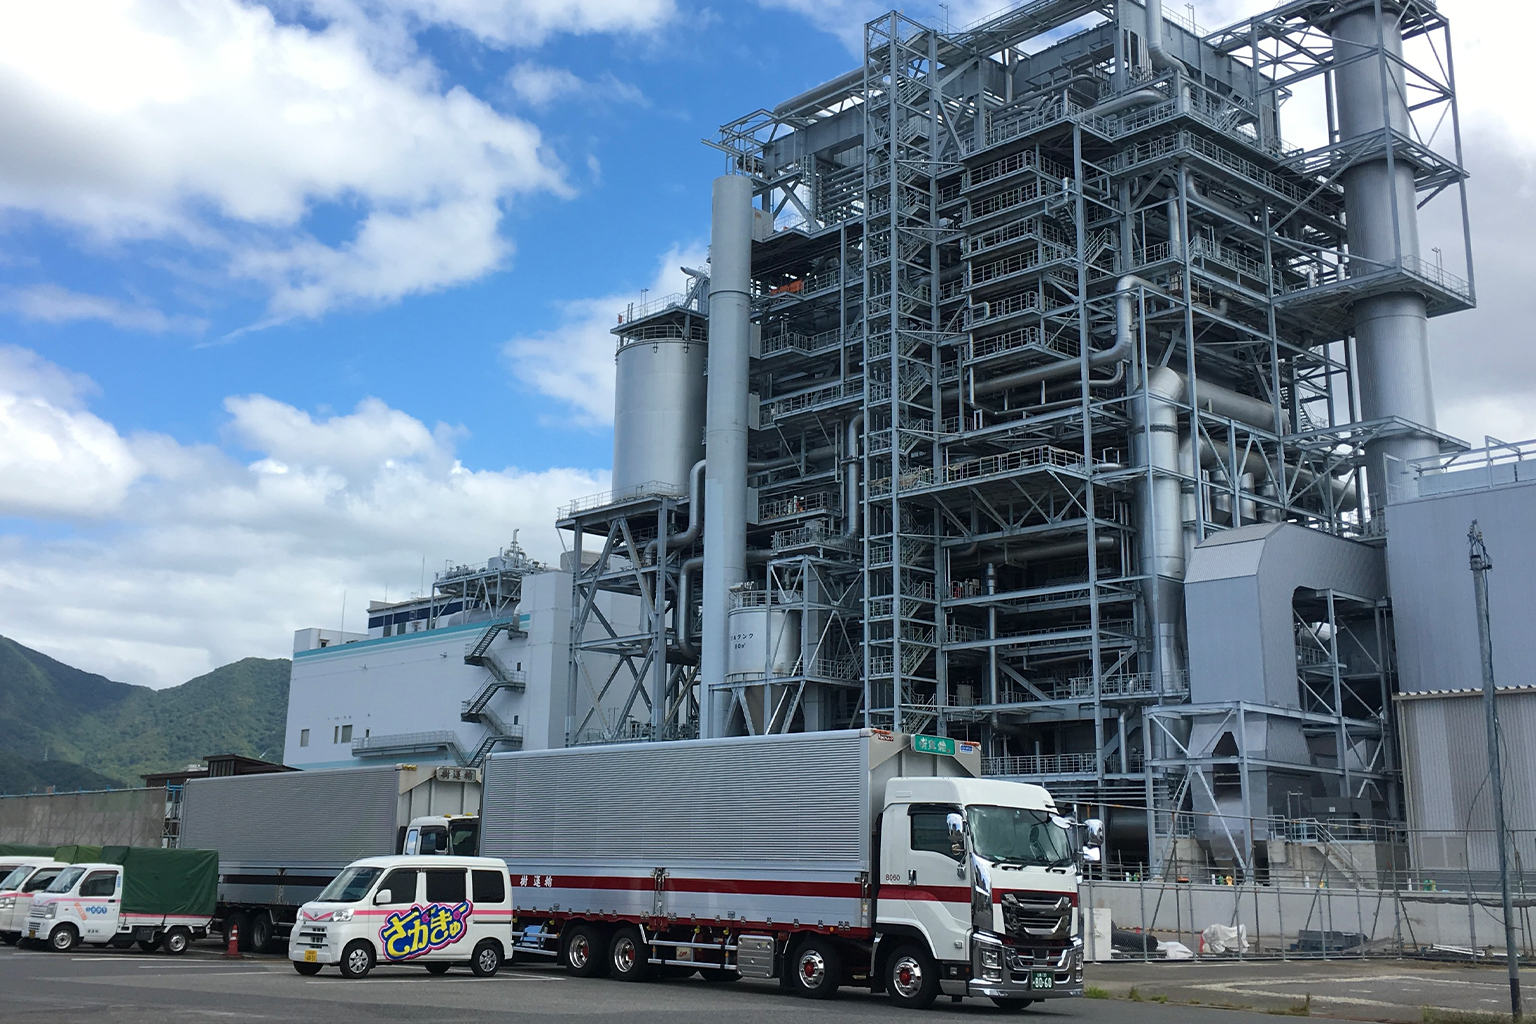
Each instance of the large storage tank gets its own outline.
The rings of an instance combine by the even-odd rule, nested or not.
[[[761,605],[735,607],[730,612],[728,625],[730,640],[727,664],[727,676],[787,676],[794,675],[801,651],[800,618],[798,609]]]
[[[686,491],[692,465],[703,457],[706,348],[704,341],[680,338],[642,339],[624,337],[616,356],[614,451],[612,485],[616,495],[652,485],[680,494]]]

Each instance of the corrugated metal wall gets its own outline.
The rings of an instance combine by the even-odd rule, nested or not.
[[[690,860],[801,862],[860,870],[869,847],[866,740],[855,731],[699,742],[612,746],[492,756],[485,770],[482,854],[525,859],[647,860],[662,866]]]
[[[1448,870],[1497,871],[1493,808],[1490,792],[1485,719],[1481,694],[1403,699],[1398,701],[1414,868],[1423,871]],[[1536,798],[1536,759],[1531,756],[1530,738],[1536,735],[1536,692],[1500,692],[1498,699],[1507,828],[1516,833],[1516,846],[1523,864],[1536,872]]]
[[[165,811],[166,790],[160,788],[8,797],[0,798],[0,842],[36,845],[118,845],[160,847]]]
[[[341,867],[361,857],[392,854],[396,840],[398,793],[397,771],[392,765],[375,768],[312,771],[191,780],[186,785],[181,834],[182,849],[218,849],[225,872],[232,866],[264,866]]]

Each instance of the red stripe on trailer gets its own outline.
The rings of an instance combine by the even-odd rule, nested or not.
[[[675,878],[668,876],[665,881],[667,891],[701,893],[715,893],[741,895],[806,896],[810,897],[859,899],[863,894],[861,883],[802,882],[766,879],[752,880]]]

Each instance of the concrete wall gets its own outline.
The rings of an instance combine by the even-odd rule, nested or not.
[[[166,790],[158,788],[0,797],[0,842],[37,845],[124,845],[146,847],[160,847],[166,807]]]

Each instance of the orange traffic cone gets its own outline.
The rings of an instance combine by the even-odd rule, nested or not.
[[[238,959],[241,955],[239,952],[238,944],[239,940],[238,923],[231,922],[228,932],[228,939],[226,951],[224,955],[227,958]]]

